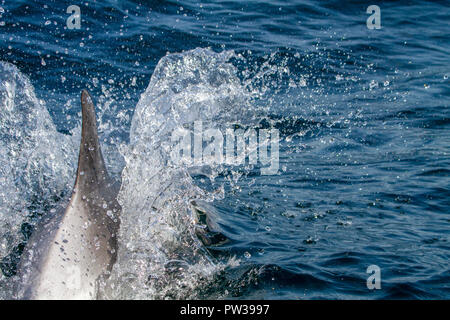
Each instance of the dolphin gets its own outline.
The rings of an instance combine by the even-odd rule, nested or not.
[[[117,256],[117,239],[120,222],[119,216],[121,208],[117,200],[117,196],[120,186],[111,179],[107,172],[101,150],[98,137],[94,104],[91,97],[87,91],[83,90],[81,94],[82,118],[82,129],[77,172],[74,187],[71,196],[60,209],[49,213],[40,223],[32,234],[24,249],[18,268],[18,280],[15,292],[15,299],[42,299],[47,300],[60,299],[64,300],[81,299],[97,299],[97,287],[108,277]]]

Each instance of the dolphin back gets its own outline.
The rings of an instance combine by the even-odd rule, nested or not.
[[[77,172],[75,183],[71,197],[60,211],[52,216],[45,217],[33,233],[26,246],[19,265],[19,281],[16,297],[20,299],[93,299],[97,297],[98,286],[109,274],[117,256],[117,237],[121,207],[116,199],[118,191],[117,186],[108,175],[102,154],[98,137],[94,104],[91,97],[87,91],[83,90],[81,95],[82,117],[82,130]]]
[[[79,155],[77,172],[75,185],[83,192],[94,191],[103,187],[111,182],[107,173],[99,142],[96,121],[95,108],[91,97],[87,91],[83,90],[81,95],[82,117],[82,124],[81,141]]]

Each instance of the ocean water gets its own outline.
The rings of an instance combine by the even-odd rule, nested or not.
[[[405,1],[368,3],[364,1],[86,1],[78,4],[81,12],[80,29],[67,28],[68,10],[73,1],[0,1],[0,299],[11,299],[20,254],[36,223],[69,195],[74,182],[80,131],[80,91],[87,87],[96,102],[100,138],[109,171],[122,182],[119,200],[123,207],[118,260],[107,283],[98,289],[101,297],[112,299],[444,299],[450,298],[450,107],[450,3],[446,1]],[[264,163],[236,165],[208,159],[200,163],[173,161],[173,133],[180,129],[193,133],[199,122],[208,133],[233,129],[279,132],[276,170],[263,175]],[[372,4],[380,6],[381,29],[368,29],[366,9]],[[368,289],[369,267],[378,266],[381,288]],[[275,146],[269,145],[271,160],[277,155]]]

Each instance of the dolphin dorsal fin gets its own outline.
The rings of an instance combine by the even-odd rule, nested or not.
[[[75,184],[78,189],[85,192],[89,192],[97,189],[101,186],[109,182],[109,178],[102,154],[99,142],[96,121],[95,108],[91,97],[87,90],[83,90],[81,95],[82,117],[82,125],[81,140],[78,163],[76,182]]]

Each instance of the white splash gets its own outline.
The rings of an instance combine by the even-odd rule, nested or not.
[[[76,158],[71,137],[58,133],[44,104],[36,98],[33,87],[28,79],[13,65],[0,61],[0,260],[10,253],[22,240],[20,229],[23,222],[32,214],[40,214],[39,210],[45,204],[51,206],[55,198],[72,187],[75,168],[74,163]],[[0,289],[0,297],[8,294],[5,289]],[[4,288],[4,283],[0,281],[0,288]]]
[[[236,122],[244,116],[249,97],[236,75],[236,69],[228,60],[233,56],[233,52],[216,53],[206,49],[196,49],[179,54],[170,54],[160,60],[155,70],[148,87],[142,96],[135,111],[130,132],[130,145],[122,151],[126,164],[122,177],[122,186],[119,198],[123,209],[121,219],[118,259],[104,292],[106,298],[139,299],[171,298],[180,299],[197,297],[197,288],[211,280],[225,266],[214,262],[201,245],[195,234],[196,217],[191,210],[191,201],[195,199],[213,201],[216,194],[206,192],[194,184],[187,167],[179,167],[171,166],[170,157],[171,145],[171,134],[174,129],[193,124],[196,119],[217,126],[225,125],[229,121]]]

